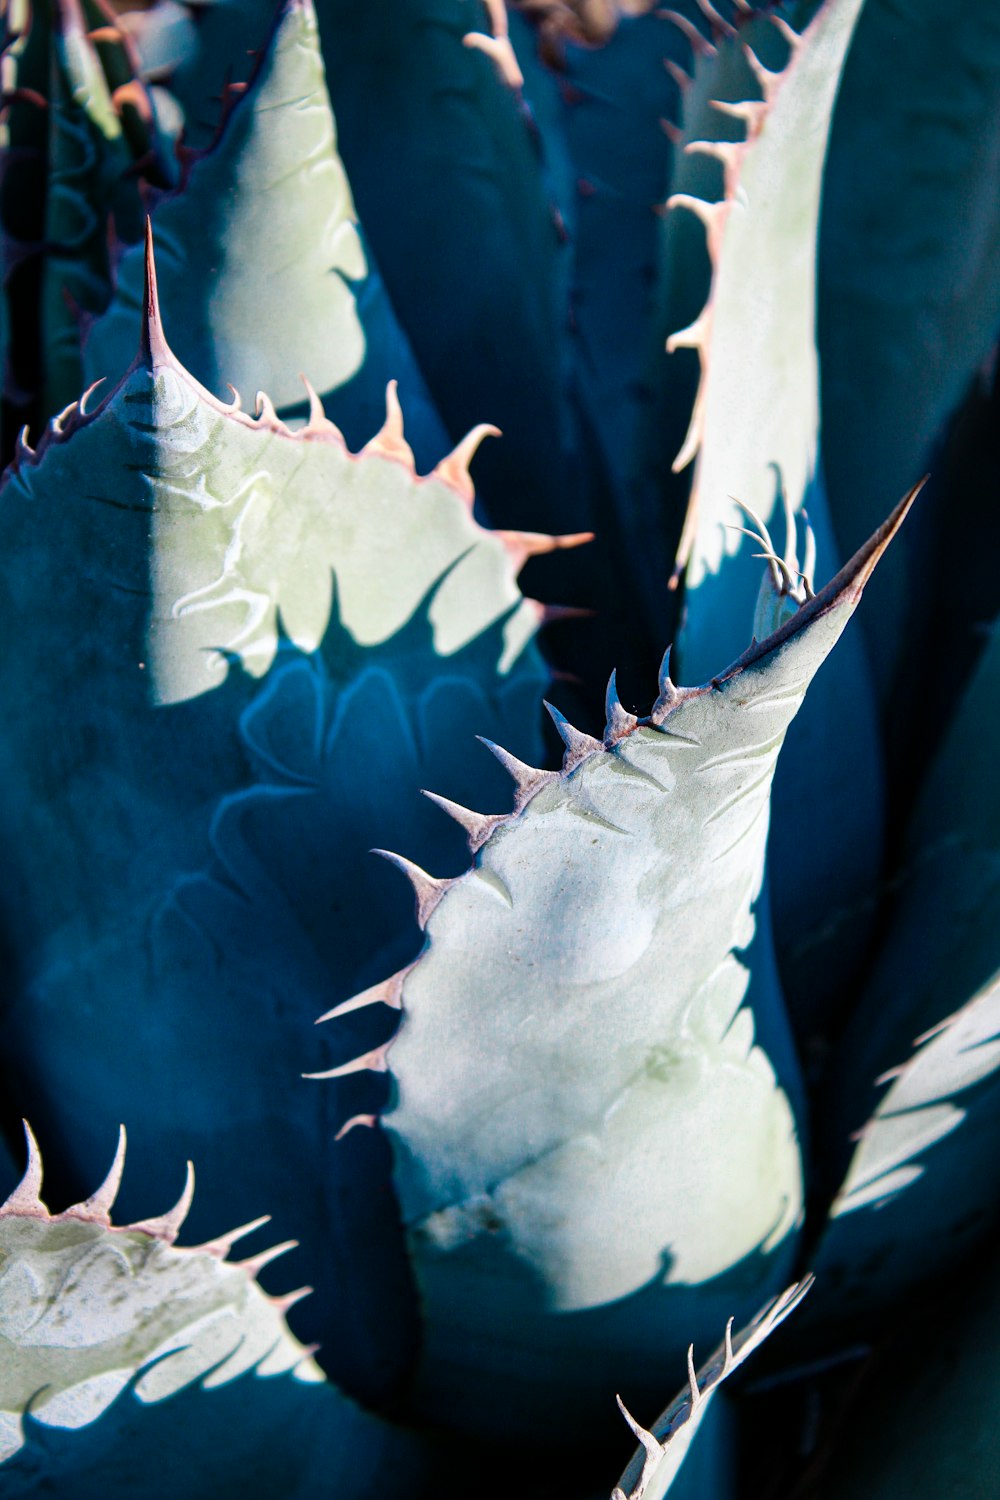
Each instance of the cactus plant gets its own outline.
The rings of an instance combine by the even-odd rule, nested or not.
[[[952,476],[996,472],[979,413],[996,404],[1000,233],[988,177],[1000,108],[996,10],[921,0],[908,12],[877,113],[872,102],[898,18],[892,0],[678,0],[678,7],[516,0],[5,0],[0,41],[3,477],[0,481],[0,829],[2,833],[0,1027],[0,1477],[10,1495],[399,1498],[519,1489],[540,1496],[833,1500],[860,1487],[952,1497],[989,1486],[996,1395],[972,1308],[994,1317],[998,1108],[995,749],[1000,594],[988,567],[964,598],[962,558],[930,590],[929,560],[981,502]],[[969,1283],[940,1330],[924,1372],[907,1323],[957,1273]],[[900,1414],[932,1381],[953,1416],[925,1431],[916,1474]],[[913,685],[931,642],[951,681]],[[918,743],[905,776],[891,757]]]

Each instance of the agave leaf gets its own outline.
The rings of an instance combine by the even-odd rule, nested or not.
[[[282,1473],[281,1493],[307,1497],[306,1479],[336,1480],[338,1494],[382,1494],[391,1456],[413,1456],[387,1425],[363,1415],[325,1381],[310,1352],[295,1339],[285,1321],[285,1311],[309,1289],[272,1298],[257,1283],[256,1271],[292,1245],[278,1246],[239,1260],[230,1258],[234,1245],[267,1221],[259,1221],[204,1245],[184,1249],[174,1244],[189,1206],[193,1175],[177,1208],[160,1218],[116,1226],[110,1217],[124,1163],[124,1131],[109,1176],[89,1199],[53,1216],[40,1199],[41,1161],[31,1132],[25,1177],[0,1209],[0,1446],[5,1495],[32,1494],[63,1482],[75,1496],[95,1494],[94,1456],[104,1445],[100,1494],[113,1497],[135,1493],[136,1474],[144,1473],[143,1493],[168,1496],[171,1471],[178,1478],[178,1443],[186,1460],[200,1458],[194,1482],[205,1483],[201,1464],[244,1493],[263,1494],[260,1448],[267,1446],[269,1467]],[[231,1421],[221,1424],[210,1394],[236,1381],[237,1404],[225,1402]],[[167,1427],[143,1412],[167,1401]],[[96,1440],[83,1441],[75,1434],[96,1424]],[[49,1446],[43,1433],[54,1428],[62,1435]]]
[[[685,616],[676,646],[683,671],[697,680],[742,647],[759,577],[741,503],[774,531],[794,570],[809,566],[796,556],[795,517],[808,512],[820,577],[839,566],[822,487],[818,436],[819,396],[815,336],[815,263],[823,163],[838,80],[861,0],[832,0],[799,38],[774,16],[791,50],[783,72],[766,68],[751,54],[762,97],[724,106],[747,124],[744,143],[705,143],[709,156],[724,158],[725,196],[715,204],[691,196],[671,199],[676,209],[695,212],[705,223],[713,273],[710,297],[697,321],[671,338],[668,348],[696,348],[703,368],[690,429],[677,464],[696,458],[690,508],[677,562],[685,568]],[[874,702],[861,640],[846,641],[794,731],[776,788],[772,856],[774,922],[782,973],[797,1022],[807,1036],[822,1025],[866,949],[869,904],[881,865],[882,771]],[[743,43],[738,36],[723,38],[705,66],[726,76],[725,53]]]
[[[730,1318],[724,1340],[708,1362],[695,1373],[693,1345],[688,1352],[688,1384],[648,1431],[640,1427],[623,1406],[623,1415],[641,1443],[612,1494],[611,1500],[660,1500],[669,1492],[679,1495],[688,1492],[690,1461],[679,1479],[685,1463],[710,1411],[715,1411],[715,1398],[722,1384],[773,1331],[793,1312],[811,1288],[811,1277],[788,1288],[734,1336]]]
[[[322,0],[317,5],[329,89],[338,124],[340,149],[373,252],[439,411],[453,440],[485,415],[505,432],[506,442],[483,454],[477,476],[489,513],[502,525],[569,532],[585,526],[562,460],[573,439],[563,397],[565,326],[563,251],[536,142],[515,92],[480,45],[466,45],[466,36],[489,37],[489,18],[478,0]],[[373,101],[377,101],[378,129],[372,129]]]
[[[253,71],[255,55],[264,46],[275,17],[276,0],[213,0],[210,4],[197,6],[193,11],[195,45],[170,76],[169,89],[179,106],[184,119],[184,143],[191,149],[200,150],[211,145],[216,135],[225,101],[231,92],[245,85]]]
[[[93,412],[69,412],[9,476],[3,492],[3,624],[22,645],[7,657],[3,689],[20,708],[7,722],[0,757],[9,773],[0,818],[16,866],[0,897],[17,964],[7,998],[7,1042],[20,1092],[63,1143],[69,1169],[91,1174],[110,1122],[133,1117],[140,1179],[155,1182],[168,1149],[205,1157],[215,1210],[250,1218],[265,1200],[281,1233],[301,1236],[308,1276],[320,1289],[315,1321],[354,1388],[372,1389],[406,1352],[393,1307],[407,1299],[402,1260],[385,1270],[378,1247],[392,1260],[392,1201],[368,1180],[385,1172],[384,1145],[358,1132],[337,1145],[339,1127],[373,1107],[363,1079],[346,1079],[335,1096],[300,1079],[343,1058],[309,1022],[369,981],[406,941],[407,905],[387,870],[365,852],[403,818],[406,854],[419,861],[460,861],[461,836],[416,793],[442,746],[446,771],[472,731],[514,735],[522,755],[542,753],[536,701],[546,675],[533,639],[544,611],[519,594],[515,574],[526,556],[558,544],[550,538],[485,532],[474,519],[468,464],[478,433],[425,478],[415,476],[394,402],[384,429],[356,456],[319,412],[301,433],[290,434],[263,401],[257,420],[221,405],[184,370],[164,342],[151,277],[143,348],[129,373]],[[345,1022],[353,1045],[376,1045],[393,1013],[377,1005]],[[306,1160],[324,1186],[304,1204],[293,1164]],[[370,1315],[387,1324],[385,1338],[347,1332]],[[74,588],[52,590],[52,578],[70,576]]]
[[[986,185],[995,181],[1000,159],[1000,15],[991,3],[974,3],[956,10],[943,0],[925,0],[902,11],[890,0],[867,0],[844,74],[832,131],[819,258],[819,339],[824,371],[822,402],[826,478],[833,522],[841,542],[869,525],[885,485],[906,484],[927,464],[933,445],[976,370],[993,345],[1000,322],[1000,203]],[[953,536],[954,514],[939,515],[937,540],[914,531],[879,581],[878,602],[864,631],[882,697],[907,658],[922,649],[914,632],[947,630],[947,614],[930,619],[911,603],[931,590],[942,549]],[[877,125],[870,103],[878,98]]]
[[[306,405],[299,370],[305,371],[350,444],[360,445],[380,421],[387,380],[398,380],[418,463],[429,469],[450,447],[358,227],[351,192],[337,149],[312,0],[286,0],[246,91],[236,99],[214,144],[190,162],[181,189],[161,200],[154,210],[161,287],[176,330],[177,354],[195,377],[222,398],[229,383],[248,394],[263,386],[281,414]],[[144,254],[139,244],[125,252],[119,265],[115,298],[107,314],[90,330],[86,348],[87,382],[123,368],[134,350],[143,314]]]
[[[595,1397],[627,1372],[643,1391],[662,1377],[663,1362],[677,1356],[678,1329],[701,1337],[725,1303],[743,1309],[782,1281],[795,1248],[801,1208],[801,1163],[794,1111],[799,1088],[766,930],[753,911],[761,889],[771,781],[781,742],[813,676],[846,624],[875,561],[908,507],[909,497],[848,568],[780,630],[703,688],[677,690],[666,675],[650,719],[637,722],[610,689],[605,740],[598,743],[563,725],[568,750],[562,772],[540,772],[506,759],[518,787],[514,813],[488,832],[467,875],[417,891],[426,947],[397,985],[404,1019],[390,1050],[360,1064],[391,1068],[396,1092],[383,1121],[393,1149],[395,1181],[427,1320],[421,1400],[453,1421],[489,1427],[495,1420],[494,1389],[502,1381],[504,1422],[531,1429],[563,1399],[593,1410]]]
[[[994,1073],[1000,1059],[995,1040],[1000,1031],[1000,972],[996,936],[1000,912],[1000,802],[996,793],[997,697],[1000,686],[1000,636],[995,634],[932,766],[910,829],[884,943],[834,1063],[827,1114],[829,1142],[835,1161],[842,1161],[853,1131],[862,1131],[815,1259],[820,1291],[806,1316],[842,1319],[849,1305],[863,1318],[950,1266],[995,1220],[995,1205],[981,1190],[1000,1143],[1000,1090]],[[850,1293],[831,1302],[826,1290]],[[922,1225],[919,1240],[911,1232],[916,1221]]]
[[[830,1500],[896,1500],[903,1494],[918,1500],[939,1500],[945,1496],[987,1496],[995,1493],[1000,1464],[1000,1399],[996,1353],[1000,1329],[1000,1299],[995,1256],[990,1256],[956,1285],[948,1285],[920,1307],[919,1316],[908,1320],[873,1360],[844,1423],[829,1449],[829,1471],[822,1476],[822,1495]],[[930,1420],[914,1421],[919,1413],[930,1414]]]

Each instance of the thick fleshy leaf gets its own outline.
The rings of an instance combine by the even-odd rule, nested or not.
[[[345,1120],[382,1102],[367,1078],[347,1077],[335,1096],[300,1079],[343,1058],[311,1021],[406,954],[408,905],[391,872],[366,852],[404,822],[404,852],[418,861],[462,863],[460,834],[416,793],[440,752],[446,773],[474,731],[515,736],[523,755],[542,753],[536,703],[546,675],[532,638],[543,612],[519,593],[514,575],[526,555],[553,547],[551,538],[485,532],[473,518],[467,442],[426,479],[416,478],[393,399],[385,428],[356,456],[321,415],[293,436],[263,403],[258,420],[223,407],[187,373],[166,347],[152,298],[141,356],[94,414],[70,413],[10,475],[3,490],[3,623],[19,650],[6,656],[2,691],[19,709],[7,717],[0,752],[6,780],[0,814],[9,859],[1,915],[16,961],[6,997],[6,1036],[19,1098],[63,1144],[65,1169],[93,1174],[110,1125],[131,1119],[138,1180],[154,1181],[173,1151],[204,1159],[214,1211],[246,1219],[267,1206],[282,1233],[301,1237],[307,1277],[318,1286],[314,1322],[350,1388],[373,1391],[406,1353],[396,1305],[408,1306],[404,1263],[394,1256],[392,1195],[371,1185],[387,1172],[383,1145],[364,1132],[334,1141]],[[385,1011],[380,1006],[345,1022],[353,1049],[385,1038]],[[298,1163],[307,1161],[316,1190],[303,1199]],[[352,1327],[371,1318],[385,1327],[384,1339]]]
[[[255,1273],[289,1245],[230,1260],[234,1244],[262,1226],[262,1220],[201,1246],[183,1248],[174,1244],[190,1203],[191,1173],[182,1200],[168,1215],[134,1224],[113,1225],[110,1217],[124,1162],[124,1131],[109,1176],[89,1199],[53,1216],[40,1199],[41,1160],[30,1132],[28,1167],[21,1183],[0,1210],[0,1458],[5,1496],[53,1491],[81,1496],[99,1493],[113,1500],[137,1493],[167,1497],[171,1478],[187,1493],[210,1478],[241,1494],[264,1495],[264,1472],[281,1473],[281,1493],[305,1498],[314,1493],[304,1482],[318,1478],[351,1496],[413,1492],[392,1478],[392,1461],[414,1460],[415,1444],[376,1419],[364,1415],[327,1383],[311,1355],[286,1327],[285,1311],[309,1289],[274,1298],[264,1293]],[[233,1382],[236,1398],[213,1405],[212,1394]],[[165,1419],[151,1414],[166,1401]]]
[[[774,635],[704,687],[677,690],[665,674],[652,716],[640,723],[609,693],[606,739],[597,743],[562,723],[567,750],[562,772],[539,772],[506,758],[518,788],[513,814],[485,833],[469,873],[418,892],[425,950],[397,982],[404,1020],[390,1048],[360,1060],[361,1067],[391,1068],[396,1093],[383,1121],[394,1151],[396,1184],[426,1317],[421,1399],[427,1409],[464,1424],[493,1427],[501,1388],[504,1423],[531,1429],[570,1402],[593,1412],[609,1384],[647,1394],[677,1353],[679,1332],[701,1338],[731,1310],[744,1314],[787,1275],[801,1211],[801,1164],[795,1117],[799,1089],[765,920],[758,922],[771,781],[782,740],[810,681],[844,628],[878,556],[908,507],[906,501],[846,570]]]
[[[230,384],[247,396],[263,387],[281,413],[306,406],[299,370],[305,372],[350,445],[359,446],[380,422],[387,380],[397,380],[419,466],[428,470],[450,447],[357,225],[350,188],[337,150],[312,0],[286,0],[251,83],[230,110],[216,143],[189,163],[183,186],[154,208],[161,290],[171,316],[178,356],[195,377],[222,398]],[[118,268],[116,296],[107,314],[90,329],[86,347],[87,382],[122,369],[134,351],[143,314],[144,255],[140,244],[124,254]]]
[[[862,1318],[947,1268],[996,1221],[996,1203],[983,1189],[1000,1149],[1000,1050],[1000,954],[996,937],[1000,915],[1000,803],[996,788],[1000,678],[1000,635],[995,634],[929,775],[910,830],[885,940],[834,1064],[824,1124],[835,1161],[843,1161],[853,1131],[862,1130],[817,1256],[818,1292],[806,1316],[841,1320],[849,1306]]]
[[[537,144],[515,90],[480,44],[490,45],[490,16],[478,0],[321,0],[317,5],[327,75],[343,156],[360,215],[393,304],[409,336],[437,407],[453,439],[484,417],[505,431],[505,443],[483,453],[477,475],[490,515],[502,525],[568,531],[585,527],[563,460],[572,440],[564,400],[564,253]]]
[[[950,1284],[920,1308],[919,1315],[909,1320],[872,1363],[865,1381],[858,1386],[855,1402],[829,1451],[830,1464],[816,1492],[827,1500],[895,1500],[904,1495],[916,1500],[975,1499],[995,1495],[1000,1474],[1000,1385],[996,1353],[1000,1330],[1000,1289],[994,1256],[956,1286]]]
[[[688,1384],[648,1430],[642,1429],[626,1411],[626,1419],[641,1443],[610,1500],[660,1500],[669,1493],[676,1496],[699,1493],[691,1487],[689,1470],[700,1461],[691,1452],[693,1443],[707,1433],[703,1425],[710,1411],[715,1411],[715,1398],[722,1384],[799,1304],[811,1286],[811,1279],[792,1285],[734,1336],[730,1319],[723,1344],[695,1374],[693,1346],[689,1351]],[[720,1495],[717,1486],[700,1492]]]
[[[992,188],[1000,168],[1000,11],[987,0],[955,7],[946,0],[924,0],[901,9],[893,0],[867,0],[844,73],[831,135],[819,259],[819,341],[823,364],[824,466],[833,523],[842,545],[869,527],[885,486],[908,485],[927,466],[936,438],[1000,330],[1000,201]],[[947,617],[917,606],[933,588],[941,553],[954,536],[954,511],[935,516],[937,536],[916,527],[880,578],[875,608],[863,631],[883,698],[906,659],[922,651],[920,633],[947,630]],[[905,720],[907,704],[896,702],[892,718]],[[906,720],[904,736],[919,732]]]
[[[696,461],[690,508],[678,562],[685,566],[685,614],[676,649],[684,673],[698,679],[744,646],[759,575],[740,502],[774,530],[794,570],[805,565],[797,557],[791,516],[807,511],[815,541],[818,573],[826,577],[839,563],[823,495],[819,449],[819,393],[815,333],[815,264],[823,164],[837,84],[861,0],[831,0],[800,38],[777,20],[791,53],[783,71],[768,70],[751,54],[762,98],[725,104],[747,127],[744,142],[706,142],[705,152],[724,161],[725,196],[715,204],[687,195],[670,201],[704,219],[713,272],[710,299],[694,324],[673,336],[668,346],[696,348],[703,367],[688,438],[677,462]],[[865,951],[872,892],[881,869],[882,771],[874,702],[860,637],[854,636],[837,656],[790,738],[788,754],[776,785],[771,867],[776,942],[790,1004],[806,1036],[820,1026]],[[717,54],[700,65],[726,78],[726,55],[743,44],[738,35],[719,39]]]

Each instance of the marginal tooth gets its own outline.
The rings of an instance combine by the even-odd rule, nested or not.
[[[231,393],[233,399],[228,408],[229,412],[236,413],[242,411],[242,402],[240,394],[237,388],[230,382],[226,382],[227,388]]]
[[[388,1071],[388,1061],[387,1056],[388,1044],[386,1043],[338,1067],[320,1072],[301,1075],[308,1080],[326,1080],[350,1076],[355,1073],[367,1071],[383,1073]]]
[[[744,159],[749,148],[746,141],[719,141],[698,140],[689,142],[685,146],[685,154],[705,156],[719,161],[723,167],[724,183],[724,197],[730,200],[734,198]]]
[[[50,422],[50,426],[53,432],[60,435],[64,433],[67,427],[77,416],[79,409],[78,401],[73,401],[52,417]]]
[[[24,424],[19,433],[16,442],[15,456],[17,461],[21,461],[35,457],[35,449],[31,447],[28,441],[28,435],[29,429],[28,424]]]
[[[803,45],[803,37],[782,17],[773,13],[769,18],[771,22],[788,45],[792,56],[798,53]]]
[[[507,814],[485,814],[464,807],[445,797],[425,789],[421,789],[423,796],[440,808],[466,831],[471,852],[476,853],[499,824],[506,821]]]
[[[275,1297],[269,1298],[271,1304],[284,1316],[295,1305],[306,1297],[312,1294],[314,1289],[310,1286],[303,1286],[291,1292]]]
[[[394,852],[381,849],[374,849],[369,852],[387,860],[403,872],[412,884],[416,899],[416,912],[418,924],[422,931],[441,899],[454,882],[454,879],[436,879],[414,862]]]
[[[780,85],[784,75],[781,71],[774,71],[765,67],[749,44],[745,44],[743,50],[748,63],[763,95],[763,101],[766,106],[770,106]]]
[[[586,532],[558,535],[507,530],[493,532],[507,549],[514,561],[515,571],[519,571],[529,558],[548,554],[558,550],[568,550],[594,541],[594,532]]]
[[[0,1208],[0,1213],[12,1213],[49,1216],[40,1196],[43,1172],[42,1161],[37,1142],[27,1122],[23,1120],[27,1151],[27,1161],[24,1173],[19,1183]]]
[[[732,102],[719,100],[712,100],[709,105],[719,113],[741,121],[746,125],[748,142],[761,132],[769,107],[765,100],[749,100]]]
[[[725,1353],[723,1366],[720,1379],[728,1375],[733,1368],[735,1359],[732,1340],[734,1318],[730,1317],[726,1325],[724,1344]]]
[[[815,534],[807,514],[804,510],[801,514],[803,526],[803,557],[801,574],[808,598],[814,595],[814,585],[817,550]]]
[[[718,33],[727,37],[733,37],[737,35],[737,30],[716,8],[709,0],[695,0],[702,13]]]
[[[402,463],[411,473],[415,473],[415,461],[413,453],[404,436],[403,416],[397,393],[397,382],[391,379],[386,386],[386,417],[382,427],[361,451],[365,455],[373,454],[393,459]]]
[[[692,323],[670,335],[666,343],[667,352],[672,353],[681,348],[701,350],[707,346],[711,323],[707,307]]]
[[[692,87],[693,79],[683,68],[672,59],[664,59],[664,66],[683,94]]]
[[[462,40],[465,47],[483,52],[495,65],[503,81],[513,90],[520,90],[524,84],[524,77],[509,39],[489,36],[483,33],[473,32],[463,36]]]
[[[703,1394],[698,1384],[694,1363],[694,1348],[693,1344],[688,1347],[687,1363],[690,1398],[691,1414],[695,1412],[703,1400]]]
[[[239,1240],[248,1236],[270,1222],[271,1215],[263,1215],[212,1240],[193,1247],[192,1251],[206,1253],[221,1260],[226,1259],[231,1249]]]
[[[144,301],[142,325],[140,332],[139,356],[141,361],[151,368],[172,362],[172,354],[164,336],[158,297],[151,218],[147,215],[145,227]]]
[[[117,45],[124,41],[123,33],[117,26],[110,24],[95,27],[86,33],[86,39],[94,45],[108,44]]]
[[[605,746],[615,743],[633,730],[638,725],[638,717],[625,710],[618,697],[616,683],[616,671],[611,671],[606,696],[606,724],[604,742]]]
[[[661,128],[668,139],[674,147],[680,147],[684,142],[684,132],[682,128],[668,118],[660,118],[660,124]]]
[[[356,1127],[365,1127],[374,1128],[378,1122],[378,1117],[373,1114],[358,1114],[351,1117],[339,1128],[334,1137],[335,1142],[342,1140]]]
[[[695,56],[710,58],[714,56],[717,50],[710,40],[706,38],[697,26],[685,16],[673,10],[661,10],[656,13],[661,18],[670,21],[682,34],[689,43]]]
[[[263,390],[258,390],[255,395],[255,405],[254,416],[264,425],[288,434],[290,430],[278,416],[270,397]]]
[[[559,773],[546,771],[528,765],[497,744],[482,736],[476,736],[496,758],[516,783],[515,809],[519,810],[532,795],[543,786],[559,779]]]
[[[320,1024],[337,1019],[346,1014],[375,1005],[381,1004],[397,1010],[402,1009],[402,990],[404,981],[413,966],[409,965],[387,979],[340,1003],[319,1017],[315,1024]]]
[[[563,763],[563,773],[568,773],[590,755],[603,750],[603,742],[580,730],[571,724],[560,711],[547,701],[542,700],[566,748]]]
[[[671,677],[670,670],[672,646],[668,646],[665,651],[659,669],[658,676],[659,700],[660,704],[666,704],[675,701],[679,695],[678,690]]]
[[[502,38],[509,35],[509,25],[504,0],[484,0],[492,33],[495,38]]]
[[[111,1211],[119,1190],[124,1167],[126,1147],[126,1133],[124,1125],[120,1125],[118,1141],[114,1158],[108,1174],[98,1189],[87,1199],[65,1210],[63,1215],[111,1226]]]
[[[143,1232],[172,1244],[176,1239],[190,1209],[195,1185],[193,1164],[188,1160],[185,1185],[180,1197],[174,1207],[165,1214],[129,1225],[129,1229]]]
[[[132,79],[112,90],[111,99],[116,113],[120,115],[124,106],[131,106],[146,126],[151,126],[154,118],[151,100],[147,90],[139,80]]]
[[[524,602],[535,611],[540,628],[563,621],[595,618],[596,611],[587,607],[546,603],[526,596]]]
[[[471,462],[485,437],[502,437],[500,429],[491,424],[479,424],[463,437],[450,454],[441,459],[433,471],[433,476],[449,484],[458,491],[467,504],[471,505],[476,497],[470,473]]]
[[[636,1439],[641,1445],[650,1459],[658,1462],[666,1450],[650,1431],[644,1428],[631,1414],[619,1395],[616,1395],[616,1402],[623,1417]]]
[[[732,207],[732,202],[724,198],[714,202],[709,202],[691,194],[678,193],[670,196],[667,200],[666,209],[672,210],[678,207],[684,208],[691,212],[701,221],[705,228],[708,251],[713,265],[718,261],[724,227]]]
[[[78,407],[80,416],[86,415],[86,404],[89,398],[99,386],[105,382],[106,377],[99,377],[85,390],[79,399]]]
[[[230,1262],[233,1266],[237,1266],[255,1279],[265,1267],[282,1256],[297,1248],[300,1243],[296,1240],[292,1239],[274,1246],[265,1251],[241,1261]]]
[[[684,441],[671,466],[674,473],[681,473],[696,457],[701,445],[704,427],[707,394],[704,373],[704,352],[701,346],[697,346],[702,367],[701,375],[692,408],[691,417]],[[678,564],[686,564],[694,539],[693,531],[697,500],[697,483],[692,490],[692,498],[688,514],[691,524],[690,529],[686,521],[684,534],[678,552]],[[673,347],[668,339],[667,352],[673,352]]]

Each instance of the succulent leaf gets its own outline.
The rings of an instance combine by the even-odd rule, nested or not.
[[[507,756],[516,788],[514,813],[487,835],[469,872],[439,891],[426,917],[426,947],[400,983],[403,1020],[389,1051],[360,1065],[390,1067],[396,1090],[384,1123],[394,1151],[396,1185],[427,1320],[421,1400],[453,1421],[483,1426],[495,1420],[492,1386],[502,1380],[505,1424],[537,1425],[543,1385],[586,1407],[625,1370],[646,1389],[676,1350],[677,1329],[700,1335],[725,1302],[741,1308],[786,1276],[800,1218],[801,1168],[794,1109],[799,1089],[765,923],[757,924],[772,777],[781,743],[810,681],[841,632],[875,563],[909,504],[910,497],[846,569],[777,633],[703,688],[677,689],[665,674],[651,718],[640,721],[623,709],[611,684],[604,744],[569,748],[562,773],[536,771]]]
[[[360,445],[380,421],[387,380],[398,380],[419,465],[430,469],[450,448],[408,343],[397,322],[356,220],[350,188],[337,150],[312,0],[286,0],[249,84],[232,105],[213,145],[189,161],[181,189],[161,199],[153,211],[162,295],[171,313],[178,355],[187,369],[219,398],[226,398],[229,383],[248,397],[263,386],[281,414],[307,405],[299,370],[306,370],[327,411],[353,445]],[[122,369],[132,355],[143,316],[144,254],[139,244],[124,253],[118,268],[116,296],[107,314],[89,330],[85,355],[88,382]]]
[[[815,331],[815,266],[822,175],[832,107],[861,0],[831,0],[800,37],[773,16],[791,52],[782,71],[764,66],[751,51],[751,68],[761,98],[725,104],[725,112],[745,122],[746,139],[722,146],[725,196],[715,204],[684,194],[672,200],[674,211],[695,212],[705,225],[713,273],[709,301],[692,326],[673,335],[667,348],[696,348],[703,369],[690,430],[677,464],[696,459],[691,501],[678,561],[685,569],[685,613],[676,647],[682,671],[697,679],[743,646],[759,578],[739,501],[777,531],[776,513],[808,513],[821,577],[837,569],[838,556],[823,494],[819,447],[819,394]],[[882,768],[873,694],[861,640],[847,640],[793,732],[775,791],[771,868],[775,931],[784,982],[798,1027],[808,1036],[823,1020],[865,952],[871,895],[882,865]],[[740,34],[719,38],[716,54],[698,59],[709,78],[696,95],[702,98],[716,75],[729,92],[729,54],[744,44]],[[719,143],[687,145],[717,159]],[[795,547],[788,522],[781,546]],[[853,731],[845,741],[841,726],[849,720]]]
[[[797,1307],[812,1286],[811,1277],[788,1288],[734,1336],[730,1318],[724,1340],[708,1362],[695,1373],[693,1347],[689,1351],[688,1384],[648,1430],[640,1429],[623,1405],[623,1415],[641,1443],[611,1496],[611,1500],[659,1500],[673,1489],[675,1494],[684,1490],[687,1476],[674,1488],[684,1462],[722,1384]]]
[[[94,1195],[58,1214],[50,1214],[40,1197],[41,1159],[31,1133],[26,1175],[0,1210],[0,1454],[6,1495],[25,1495],[65,1485],[64,1493],[116,1497],[134,1494],[137,1474],[149,1496],[168,1496],[172,1479],[200,1495],[210,1478],[251,1495],[267,1495],[265,1474],[280,1473],[282,1494],[307,1497],[318,1474],[341,1494],[362,1496],[401,1489],[390,1480],[390,1459],[414,1459],[416,1445],[356,1409],[325,1381],[309,1350],[294,1339],[284,1313],[310,1289],[269,1297],[256,1281],[256,1272],[292,1244],[234,1259],[233,1247],[267,1221],[261,1220],[190,1249],[174,1244],[190,1203],[191,1173],[181,1202],[168,1215],[134,1224],[113,1224],[110,1215],[124,1166],[124,1130],[110,1174]],[[236,1402],[222,1401],[230,1422],[220,1423],[210,1394],[234,1383]],[[166,1402],[166,1423],[143,1412]],[[76,1435],[93,1425],[97,1434],[88,1441]]]
[[[526,556],[559,545],[559,538],[489,533],[474,520],[467,441],[422,480],[416,477],[393,400],[385,428],[356,456],[322,415],[293,435],[263,405],[256,419],[221,405],[184,370],[164,342],[151,276],[143,351],[121,383],[91,411],[67,413],[9,476],[3,491],[3,621],[23,647],[6,661],[3,690],[20,708],[7,722],[0,757],[11,775],[0,818],[18,869],[2,890],[4,930],[18,933],[17,979],[6,1000],[6,1045],[23,1088],[79,1175],[92,1171],[110,1120],[142,1118],[134,1145],[142,1176],[154,1181],[169,1150],[205,1158],[214,1208],[247,1219],[266,1201],[281,1232],[300,1236],[321,1332],[371,1315],[387,1324],[388,1353],[373,1334],[328,1344],[331,1358],[372,1363],[342,1378],[369,1391],[408,1354],[398,1323],[410,1292],[395,1240],[391,1194],[369,1190],[387,1172],[383,1142],[334,1138],[347,1121],[374,1108],[362,1078],[322,1092],[299,1075],[332,1067],[344,1056],[310,1022],[406,955],[407,905],[388,872],[365,852],[403,824],[405,853],[421,862],[462,861],[460,833],[417,793],[437,755],[447,774],[474,731],[508,737],[523,756],[542,754],[536,702],[547,676],[533,640],[543,611],[518,593],[515,574]],[[384,1040],[386,1012],[377,1007],[344,1023],[354,1048]],[[310,1161],[324,1185],[303,1208],[295,1161]],[[451,783],[458,796],[473,795],[468,768]],[[73,574],[73,590],[52,590],[51,579]]]
[[[826,1127],[833,1160],[842,1163],[852,1132],[861,1131],[815,1262],[820,1287],[804,1321],[821,1316],[842,1322],[850,1305],[859,1319],[904,1296],[908,1290],[951,1266],[995,1222],[996,1207],[981,1194],[982,1175],[1000,1145],[1000,1093],[995,1076],[1000,1020],[996,932],[1000,913],[1000,801],[996,796],[997,702],[1000,680],[1000,635],[995,633],[927,778],[907,839],[887,929],[877,963],[833,1064]],[[911,1232],[916,1218],[923,1228],[918,1243]]]

